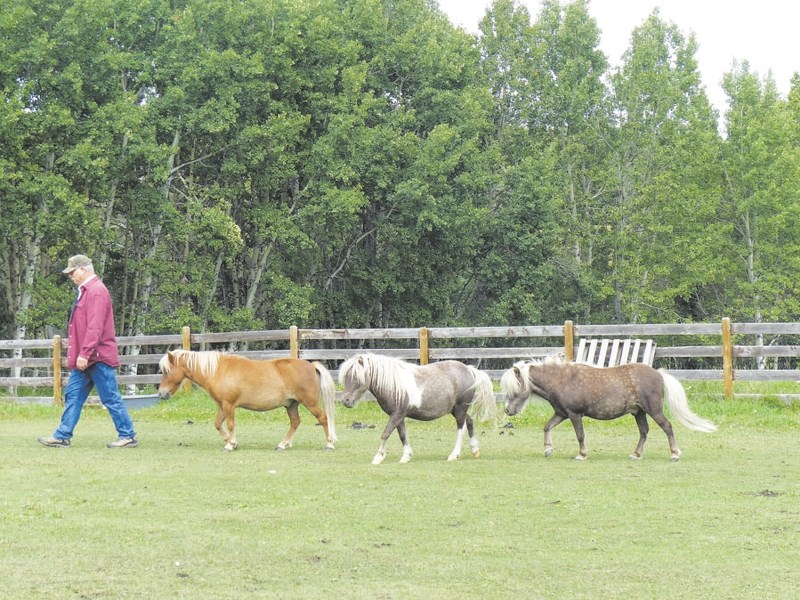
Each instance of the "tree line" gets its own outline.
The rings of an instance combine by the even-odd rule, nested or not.
[[[640,322],[799,320],[800,76],[794,75],[788,97],[781,96],[771,75],[759,76],[742,60],[723,79],[729,107],[719,116],[708,100],[696,63],[697,40],[654,11],[634,32],[618,68],[599,49],[600,32],[585,0],[546,0],[537,16],[512,0],[494,0],[474,36],[452,25],[432,0],[18,0],[0,12],[0,79],[6,100],[0,104],[0,338],[43,337],[62,330],[74,291],[60,272],[70,254],[88,253],[114,296],[118,331],[122,336],[172,332],[184,324],[202,332],[311,326],[315,328],[500,325],[504,324]]]

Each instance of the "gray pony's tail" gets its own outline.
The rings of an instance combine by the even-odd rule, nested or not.
[[[496,422],[499,417],[499,412],[491,378],[484,372],[470,365],[467,365],[475,380],[473,387],[474,391],[473,401],[471,406],[473,417],[476,421],[487,421],[491,420]]]
[[[696,431],[709,433],[717,430],[716,425],[710,421],[699,417],[690,410],[686,393],[680,381],[668,373],[663,369],[658,369],[664,383],[666,399],[671,412],[680,423],[689,429]]]

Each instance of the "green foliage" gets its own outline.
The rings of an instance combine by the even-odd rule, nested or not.
[[[58,274],[67,255],[90,254],[113,294],[121,335],[173,331],[188,323],[195,329],[452,325],[703,320],[794,320],[798,316],[796,209],[800,115],[796,80],[788,99],[780,98],[771,80],[759,81],[744,63],[725,79],[732,109],[724,116],[725,138],[702,88],[695,58],[698,41],[653,12],[635,32],[621,68],[611,73],[588,2],[547,0],[535,16],[512,0],[496,0],[488,6],[477,37],[456,28],[427,0],[323,0],[319,2],[192,0],[16,1],[0,14],[0,146],[0,337],[29,337],[60,327],[73,290]]]

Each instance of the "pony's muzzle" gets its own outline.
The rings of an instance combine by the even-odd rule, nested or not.
[[[171,398],[172,394],[168,391],[167,390],[163,391],[159,390],[158,395],[161,400],[167,400]]]

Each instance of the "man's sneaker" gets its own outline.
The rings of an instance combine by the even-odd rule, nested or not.
[[[114,441],[107,444],[107,448],[134,448],[138,446],[138,441],[134,438],[119,438]]]
[[[52,447],[58,447],[65,448],[70,447],[70,439],[65,439],[47,436],[37,438],[37,441],[41,444],[45,446]]]

